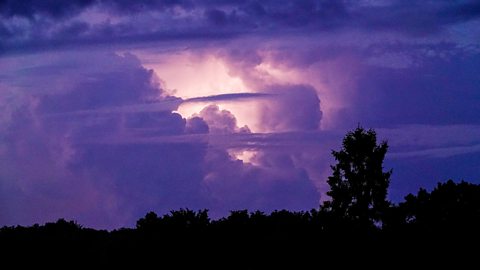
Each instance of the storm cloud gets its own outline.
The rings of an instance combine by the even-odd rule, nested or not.
[[[130,226],[148,211],[165,212],[182,207],[210,209],[211,216],[220,217],[232,210],[245,209],[270,211],[276,209],[306,210],[318,206],[328,188],[326,182],[332,162],[331,150],[339,148],[345,132],[359,125],[377,130],[379,138],[388,140],[390,146],[385,166],[394,169],[389,197],[394,201],[422,186],[427,188],[446,178],[463,179],[478,183],[480,83],[477,70],[480,66],[480,6],[478,1],[334,1],[316,0],[294,1],[244,1],[144,0],[139,1],[87,0],[60,1],[0,0],[0,226],[49,221],[61,217],[77,220],[81,224],[103,228]]]
[[[318,202],[318,194],[307,174],[294,167],[290,170],[283,168],[287,173],[279,173],[260,164],[255,165],[244,163],[229,154],[227,148],[210,148],[209,143],[193,138],[179,143],[159,142],[145,143],[141,139],[168,136],[187,136],[191,134],[225,134],[250,133],[248,127],[238,127],[234,115],[213,105],[205,107],[198,116],[186,119],[177,113],[163,109],[158,111],[130,110],[136,104],[159,103],[174,99],[163,90],[153,71],[143,68],[134,55],[98,54],[95,59],[75,61],[75,57],[69,59],[72,74],[76,74],[65,89],[60,83],[58,90],[53,83],[49,88],[39,83],[40,89],[28,89],[35,95],[26,92],[18,96],[16,107],[4,112],[12,116],[2,120],[2,132],[1,157],[4,162],[0,173],[2,197],[1,221],[5,224],[25,224],[44,221],[59,217],[75,218],[84,224],[100,227],[132,226],[134,220],[150,209],[162,212],[181,207],[200,208],[210,208],[213,215],[222,216],[232,209],[245,208],[272,210],[276,207],[313,208]],[[44,80],[45,76],[55,78],[56,74],[44,73],[50,68],[39,66],[27,72]],[[297,193],[286,192],[292,188],[301,188]],[[11,104],[7,97],[2,96],[4,103]],[[235,100],[237,95],[221,97]],[[239,195],[232,198],[231,194],[242,190]],[[101,61],[102,69],[98,68],[95,61]],[[202,101],[213,101],[208,98],[198,98]],[[311,195],[307,196],[300,191],[307,191]],[[264,96],[253,94],[247,97]]]

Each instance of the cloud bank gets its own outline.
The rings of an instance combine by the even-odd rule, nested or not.
[[[197,116],[187,119],[167,108],[156,111],[131,110],[131,106],[148,102],[159,103],[174,99],[164,91],[151,70],[145,70],[134,55],[99,54],[88,61],[76,61],[77,54],[67,57],[72,73],[78,74],[69,83],[69,88],[41,87],[19,95],[16,100],[17,105],[6,110],[10,116],[2,120],[1,158],[4,165],[0,171],[2,201],[1,220],[3,224],[26,224],[45,221],[60,217],[73,218],[86,225],[109,228],[121,226],[131,226],[138,217],[151,210],[162,212],[181,207],[208,208],[218,217],[233,209],[248,208],[269,211],[282,208],[305,209],[318,205],[319,195],[314,185],[305,172],[291,164],[286,169],[283,164],[266,166],[261,163],[254,165],[237,159],[228,153],[228,147],[213,146],[206,141],[189,138],[189,134],[228,134],[232,135],[250,133],[248,127],[238,127],[234,115],[213,105],[205,107]],[[268,94],[238,94],[194,99],[189,102],[203,102],[228,99],[263,97]],[[151,142],[142,144],[141,138],[161,138],[166,136],[186,136],[186,141],[174,143]],[[43,74],[50,66],[38,66],[29,72],[45,79],[55,80],[57,74]],[[12,101],[2,95],[3,108],[10,106]],[[96,65],[98,61],[104,65],[100,70]],[[265,159],[273,155],[265,152]]]

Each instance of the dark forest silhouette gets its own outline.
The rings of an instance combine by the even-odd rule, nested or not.
[[[359,127],[345,135],[341,151],[331,151],[337,163],[332,166],[332,174],[328,180],[330,201],[326,201],[317,209],[299,212],[278,210],[268,214],[258,211],[250,212],[246,210],[232,211],[229,216],[216,220],[210,220],[207,210],[180,209],[161,216],[153,212],[148,213],[137,221],[135,229],[123,228],[111,231],[84,228],[75,222],[62,219],[42,225],[5,227],[0,229],[0,247],[5,258],[11,255],[34,256],[50,259],[59,258],[65,259],[82,257],[107,262],[120,262],[125,259],[152,256],[166,258],[170,256],[188,256],[188,261],[177,261],[178,265],[205,259],[209,254],[247,264],[259,256],[266,259],[266,252],[276,254],[277,264],[282,256],[286,259],[292,256],[306,256],[305,260],[314,260],[315,256],[325,257],[327,261],[334,256],[355,256],[368,260],[373,254],[387,258],[395,254],[392,250],[402,250],[404,258],[418,258],[427,252],[436,252],[437,256],[465,255],[475,251],[480,239],[480,185],[463,182],[456,183],[451,180],[439,184],[430,192],[421,188],[417,194],[408,194],[401,203],[393,204],[387,200],[387,191],[392,171],[384,171],[383,162],[388,146],[386,142],[377,143],[376,132]],[[467,248],[474,243],[473,249]]]

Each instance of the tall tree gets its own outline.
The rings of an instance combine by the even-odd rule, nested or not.
[[[373,129],[366,130],[359,126],[354,130],[347,133],[343,140],[341,151],[331,151],[337,163],[331,167],[333,172],[327,181],[331,190],[326,194],[331,197],[331,201],[325,202],[324,209],[333,213],[338,217],[363,224],[371,224],[375,221],[379,221],[382,213],[389,205],[386,197],[392,171],[383,172],[383,163],[388,147],[386,140],[378,144],[376,133]]]

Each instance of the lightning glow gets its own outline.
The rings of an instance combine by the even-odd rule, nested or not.
[[[163,55],[138,55],[146,68],[154,70],[158,76],[162,78],[162,83],[166,90],[175,95],[184,99],[221,94],[227,94],[249,92],[253,92],[253,89],[249,89],[245,84],[242,79],[231,75],[227,66],[222,60],[212,55],[195,55],[191,53],[184,52],[179,54],[165,56]],[[236,116],[238,127],[248,126],[252,132],[262,131],[261,126],[259,122],[257,101],[227,102],[229,101],[218,101],[209,103],[186,103],[181,105],[177,110],[183,117],[187,118],[199,113],[205,107],[211,104],[217,104],[221,110],[227,110]]]

